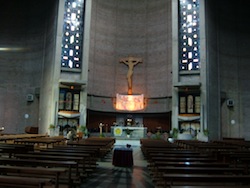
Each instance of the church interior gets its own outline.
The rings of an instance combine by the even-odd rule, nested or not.
[[[250,37],[249,10],[250,2],[242,0],[116,0],[52,0],[35,1],[29,0],[9,0],[1,2],[0,51],[1,78],[0,87],[0,168],[0,185],[16,187],[18,182],[25,187],[120,187],[150,188],[155,187],[191,188],[222,187],[248,187],[250,183],[249,167],[250,163],[250,113],[250,76],[248,63],[250,59],[249,51]],[[58,157],[52,166],[48,161],[44,162],[51,170],[29,168],[24,165],[28,159],[32,165],[38,166],[38,159],[37,153],[41,154],[39,160],[55,160],[50,154]],[[8,174],[18,172],[8,167],[16,165],[16,170],[42,175],[31,180]],[[69,157],[72,164],[59,164],[58,160],[66,161]],[[19,167],[17,159],[23,159],[23,167]],[[189,179],[183,177],[184,171],[190,175]],[[184,162],[189,162],[190,167],[180,165]],[[60,178],[60,174],[67,174],[67,178]],[[54,172],[59,178],[51,178]],[[210,180],[216,177],[216,183]],[[68,180],[61,184],[61,179]],[[13,160],[11,164],[6,158]],[[60,169],[54,167],[56,163]],[[78,171],[71,172],[71,168]],[[83,165],[80,157],[84,159]]]

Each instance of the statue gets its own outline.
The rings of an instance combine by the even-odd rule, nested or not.
[[[119,62],[122,63],[123,63],[128,66],[127,78],[128,82],[128,94],[132,94],[132,78],[134,66],[138,64],[138,63],[142,63],[142,58],[129,57],[127,58],[121,58]]]

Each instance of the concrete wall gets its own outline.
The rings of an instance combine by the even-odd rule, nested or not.
[[[55,88],[54,77],[58,75],[60,71],[60,62],[56,57],[60,58],[60,54],[56,54],[56,48],[59,44],[61,47],[61,39],[58,45],[57,42],[57,28],[59,27],[58,20],[58,13],[59,1],[52,1],[47,9],[46,18],[46,27],[44,28],[44,32],[45,36],[43,42],[44,46],[42,60],[43,58],[43,62],[42,73],[43,71],[41,82],[40,104],[39,121],[39,133],[43,133],[43,134],[48,132],[48,128],[50,124],[55,124],[56,120],[55,119],[55,106],[57,106],[57,102],[59,94],[55,95],[54,89],[56,88],[58,90],[59,86],[58,79]],[[61,29],[62,31],[62,26]]]
[[[44,44],[46,39],[46,21],[55,1],[46,0],[44,1],[36,1],[28,0],[22,1],[16,0],[2,1],[0,15],[1,19],[0,42],[1,46],[0,57],[0,63],[1,67],[0,72],[0,76],[1,80],[0,85],[0,125],[5,127],[5,133],[23,133],[26,125],[38,126],[39,122],[39,90],[41,86],[41,81],[43,77],[44,54],[45,54]],[[27,94],[34,94],[34,102],[27,102],[26,98]],[[29,116],[25,118],[25,113]]]
[[[209,60],[208,64],[210,64],[209,75],[210,83],[210,94],[209,99],[210,103],[216,103],[215,105],[211,105],[211,111],[215,110],[213,114],[210,117],[211,121],[210,126],[214,127],[213,131],[220,131],[218,128],[221,127],[221,135],[225,137],[245,137],[246,139],[250,139],[250,128],[249,123],[250,117],[249,113],[250,99],[249,91],[250,87],[249,83],[250,79],[249,69],[249,62],[250,58],[249,54],[250,32],[250,26],[248,25],[250,13],[248,9],[249,5],[248,1],[241,0],[236,2],[232,0],[217,1],[213,0],[214,1],[207,1],[208,5],[210,6],[208,12],[210,16],[208,21],[207,30],[209,33]],[[228,107],[226,104],[227,99],[233,99],[235,104],[233,107]],[[221,122],[215,122],[220,119],[221,117]],[[219,111],[218,115],[214,114]],[[217,76],[217,69],[219,74]],[[220,103],[221,107],[217,104]],[[214,123],[218,125],[213,125]]]
[[[205,89],[207,90],[207,97],[204,99],[207,101],[207,105],[203,107],[205,111],[206,113],[207,111],[207,127],[209,131],[209,138],[213,140],[213,139],[217,139],[220,138],[221,134],[220,125],[220,89],[219,68],[220,68],[218,61],[218,45],[217,41],[218,33],[217,29],[218,24],[216,23],[217,15],[216,1],[206,1],[205,7],[206,13],[205,12],[206,22],[206,29],[207,53],[207,59],[206,63],[207,68],[206,73],[207,71],[206,77],[207,75],[207,85]]]
[[[117,93],[127,93],[128,89],[126,76],[128,69],[126,65],[119,63],[119,59],[130,56],[138,57],[143,59],[143,63],[135,66],[133,77],[133,94],[143,93],[148,100],[148,107],[144,112],[164,112],[171,111],[171,103],[169,103],[172,91],[172,63],[171,56],[172,50],[171,41],[171,1],[161,0],[154,1],[140,0],[122,0],[118,1],[114,0],[103,1],[99,0],[94,0],[92,4],[91,33],[90,44],[89,75],[88,84],[88,93],[90,97],[88,108],[95,110],[115,111],[113,107],[113,100]]]

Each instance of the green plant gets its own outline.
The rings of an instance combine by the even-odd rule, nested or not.
[[[85,133],[87,129],[87,127],[83,125],[82,125],[78,127],[78,130],[81,132]]]
[[[134,130],[130,129],[126,128],[128,129],[124,129],[125,133],[128,135],[130,135],[133,131]]]
[[[155,139],[161,139],[162,133],[158,130],[155,134]]]
[[[172,136],[173,138],[177,138],[178,136],[179,130],[177,128],[173,128],[172,132]]]
[[[102,132],[99,136],[100,138],[104,138],[105,136]]]
[[[204,135],[207,136],[209,135],[209,131],[206,129],[204,129],[203,132]]]
[[[49,129],[55,129],[57,127],[55,125],[51,124],[49,125]]]

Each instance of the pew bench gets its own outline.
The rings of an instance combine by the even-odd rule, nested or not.
[[[0,175],[17,176],[23,177],[27,177],[38,178],[36,177],[42,178],[40,177],[52,179],[55,185],[55,188],[59,188],[59,179],[60,175],[64,174],[67,172],[67,168],[60,168],[56,167],[51,168],[39,167],[32,167],[18,166],[0,165]]]
[[[48,185],[52,185],[52,180],[47,178],[42,178],[26,177],[10,176],[0,175],[0,186],[18,188],[43,188],[43,187]]]
[[[34,145],[41,146],[39,145],[44,145],[48,148],[50,145],[53,146],[55,145],[53,144],[59,143],[62,141],[60,140],[51,138],[43,137],[45,138],[41,138],[27,139],[17,139],[13,142],[16,144],[25,144],[29,145],[29,144]]]
[[[74,161],[68,161],[60,160],[62,161],[54,160],[48,160],[30,159],[26,159],[4,158],[0,158],[0,164],[3,165],[21,166],[30,167],[42,167],[51,168],[58,167],[62,167],[67,169],[67,173],[66,176],[67,176],[64,181],[67,181],[65,182],[59,182],[65,184],[66,184],[70,187],[76,182],[76,184],[79,183],[79,177],[77,176],[77,172],[76,174],[72,174],[73,169],[75,169],[75,171],[78,171],[78,163]]]
[[[214,169],[222,168],[226,169],[224,168],[230,169],[230,164],[226,163],[214,162],[177,162],[159,161],[155,161],[154,164],[155,165],[151,167],[151,176],[152,176],[154,181],[161,181],[162,183],[162,174],[167,170],[165,169],[169,169],[170,172],[171,170],[172,169],[178,171],[178,169],[181,169],[181,172],[179,173],[182,173],[182,169],[184,169],[186,168],[190,170],[188,171],[194,171],[198,169],[202,169],[200,171],[206,172],[206,169],[211,168],[209,169],[216,168]],[[240,173],[245,173],[244,168],[239,168],[241,169],[237,169],[236,172],[240,171]],[[184,173],[185,170],[183,170]]]
[[[100,151],[100,157],[104,157],[110,150],[111,152],[111,147],[109,142],[94,141],[90,141],[83,140],[79,141],[75,141],[69,142],[66,144],[73,147],[79,147],[77,146],[83,147],[81,146],[90,147],[98,147]]]
[[[34,146],[32,145],[18,144],[14,144],[0,143],[0,147],[2,155],[8,155],[10,159],[14,154],[19,153],[27,153],[29,151],[34,151]]]
[[[82,146],[66,145],[57,145],[52,148],[46,148],[49,149],[62,150],[66,150],[81,151],[89,151],[94,153],[94,156],[98,158],[99,157],[101,157],[100,153],[101,155],[100,147],[96,146],[97,147],[91,146],[92,147],[86,146]]]
[[[40,149],[38,153],[40,152],[42,154],[49,154],[51,153],[53,155],[71,155],[87,157],[86,158],[84,165],[86,173],[86,175],[90,174],[91,173],[96,169],[97,165],[97,153],[96,155],[95,150],[80,150],[65,148],[67,149],[50,148],[48,149]]]
[[[212,186],[210,185],[192,186],[188,186],[184,185],[185,186],[170,186],[170,188],[249,188],[249,186],[245,185],[247,186],[241,185],[229,185],[215,186],[210,187]]]
[[[176,185],[185,183],[183,184],[186,185],[195,185],[199,184],[208,185],[222,185],[226,184],[237,185],[250,185],[250,175],[244,175],[224,174],[182,174],[176,173],[178,174],[172,174],[164,173],[163,176],[164,183],[164,187],[166,187],[166,185]]]
[[[65,152],[61,152],[63,151],[56,152],[40,151],[38,152],[30,152],[27,154],[35,155],[39,157],[40,159],[40,156],[48,156],[48,158],[56,156],[57,158],[66,157],[66,160],[76,160],[79,164],[79,174],[81,177],[85,177],[85,175],[89,175],[87,173],[87,167],[89,167],[89,165],[92,159],[89,153],[83,153]],[[20,157],[20,155],[17,155],[17,157]],[[78,160],[78,156],[80,159],[82,160]]]
[[[165,166],[160,166],[156,168],[158,169],[157,170],[154,175],[154,179],[158,180],[159,182],[164,181],[163,173],[164,174],[213,174],[211,175],[220,174],[228,174],[243,175],[245,171],[244,170],[243,168],[222,167],[183,167]]]

